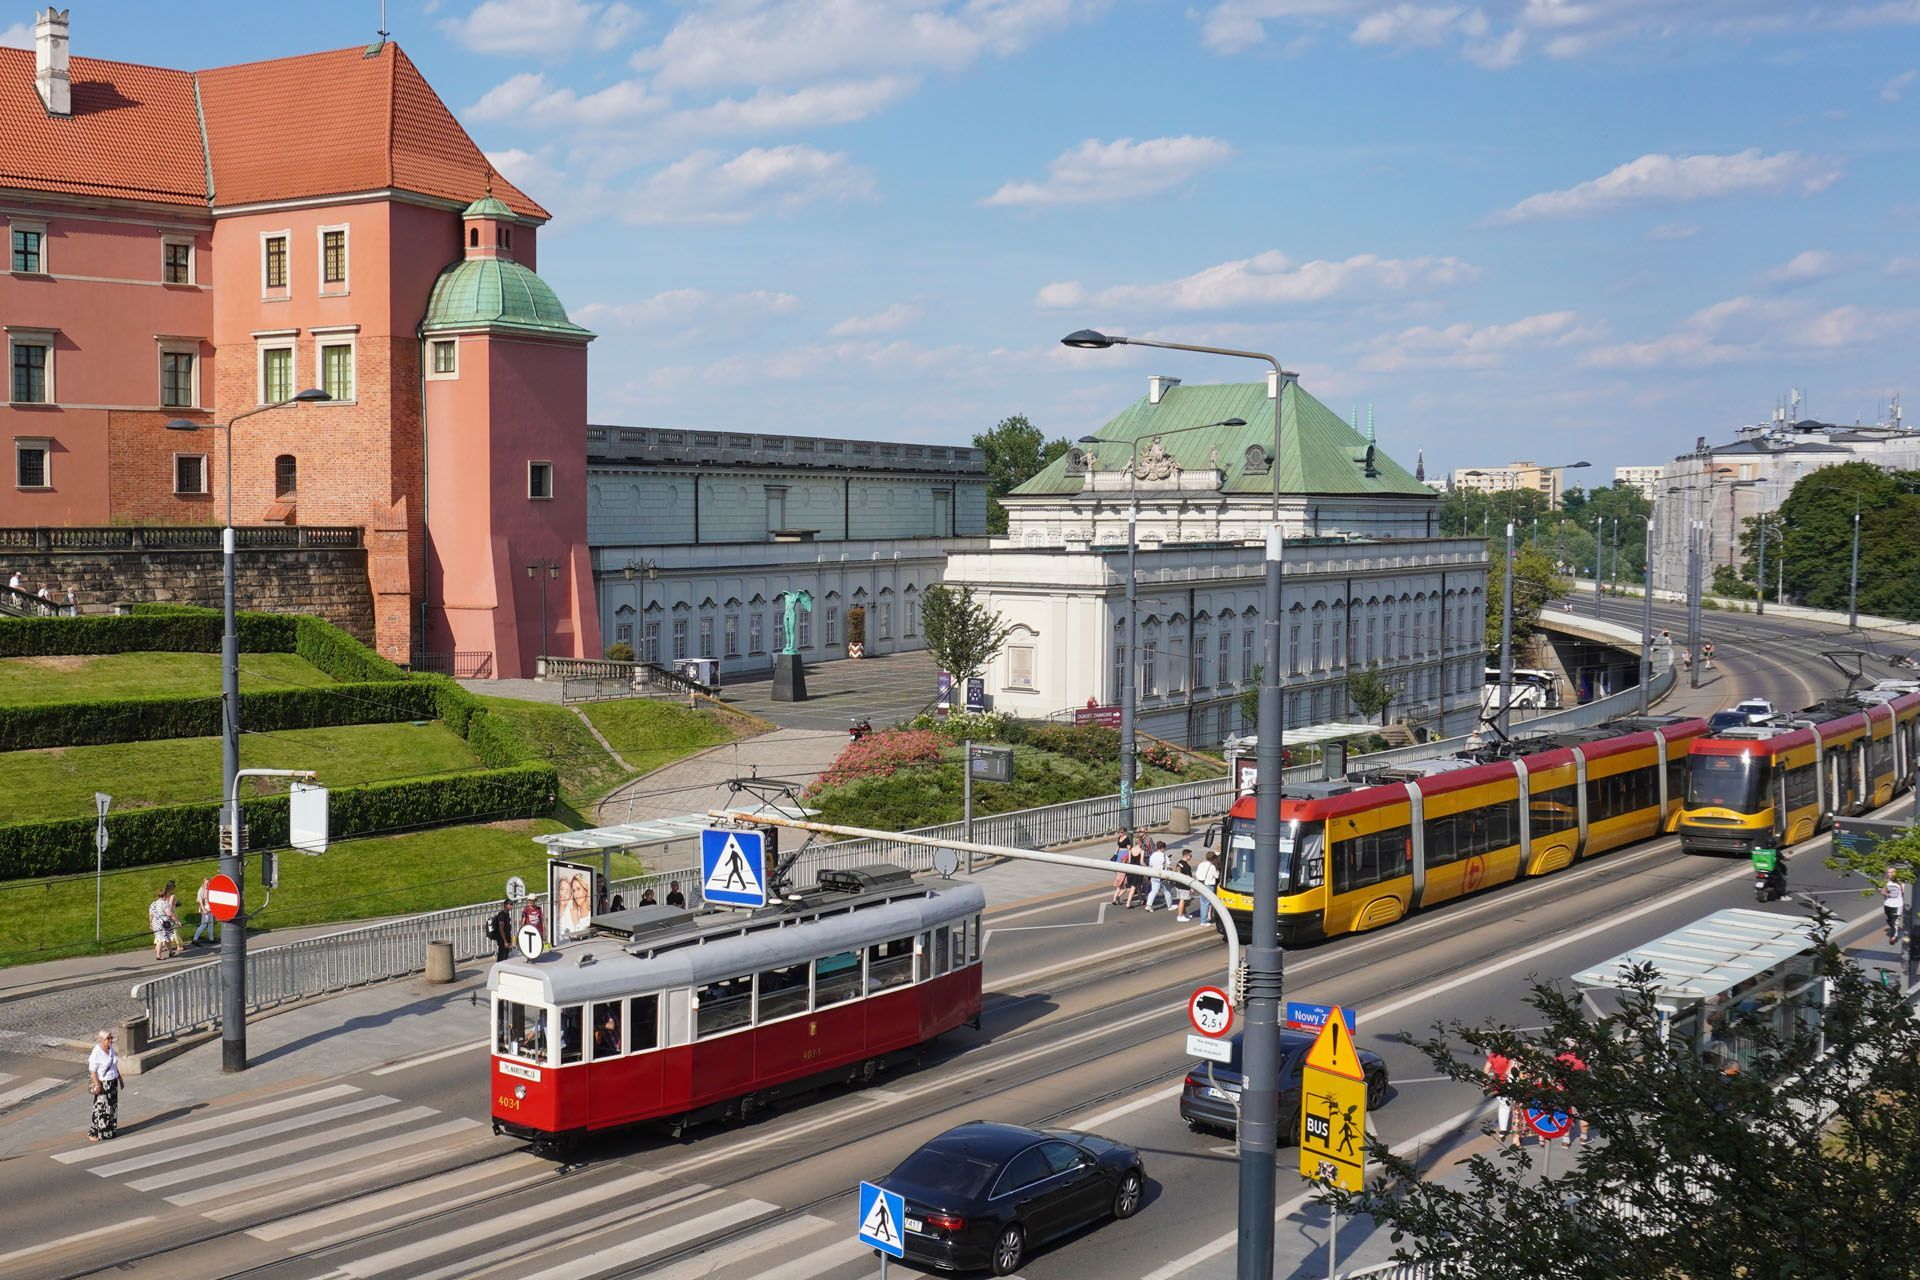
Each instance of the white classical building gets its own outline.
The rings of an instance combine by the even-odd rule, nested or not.
[[[986,478],[981,450],[964,447],[717,431],[647,429],[596,425],[588,428],[588,540],[592,549],[604,643],[630,643],[640,659],[660,663],[699,657],[719,659],[721,676],[766,672],[785,643],[781,595],[806,590],[814,601],[813,612],[796,614],[797,649],[808,662],[845,657],[846,615],[855,605],[867,609],[865,652],[875,655],[923,647],[919,594],[942,578],[949,552],[986,546]]]
[[[1181,742],[1212,745],[1241,728],[1238,701],[1260,659],[1265,535],[1277,482],[1285,544],[1286,716],[1291,725],[1353,718],[1345,696],[1348,673],[1377,665],[1396,693],[1389,714],[1436,726],[1446,712],[1470,719],[1483,682],[1487,557],[1483,540],[1435,536],[1438,496],[1292,381],[1186,387],[1156,377],[1147,395],[1008,497],[1009,537],[949,555],[946,581],[969,587],[1015,628],[1003,652],[985,675],[995,709],[1038,719],[1119,702],[1126,669],[1127,513],[1138,502],[1138,706],[1141,730]],[[1278,466],[1271,457],[1275,395],[1283,418]]]

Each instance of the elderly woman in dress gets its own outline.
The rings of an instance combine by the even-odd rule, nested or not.
[[[90,1052],[88,1064],[92,1104],[88,1138],[93,1142],[114,1138],[117,1127],[117,1104],[121,1081],[120,1069],[113,1034],[105,1029],[98,1031],[95,1047]]]

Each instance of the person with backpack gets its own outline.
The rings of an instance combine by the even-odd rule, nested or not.
[[[509,899],[503,898],[500,908],[490,917],[485,927],[485,936],[494,943],[496,949],[495,962],[507,960],[509,953],[509,940],[512,930]]]

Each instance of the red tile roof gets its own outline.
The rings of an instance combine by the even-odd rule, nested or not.
[[[358,47],[190,73],[79,57],[71,58],[73,117],[48,117],[35,90],[33,52],[0,48],[0,186],[204,206],[225,207],[395,188],[466,204],[491,188],[518,214],[546,220],[547,211],[497,173],[399,46],[389,43],[370,55]],[[208,192],[206,154],[211,151],[212,193]]]

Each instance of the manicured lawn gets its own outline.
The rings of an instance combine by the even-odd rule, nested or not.
[[[113,794],[115,809],[219,800],[220,739],[209,737],[0,753],[0,796],[6,796],[6,820],[17,822],[93,815],[95,791]],[[313,770],[322,784],[336,786],[474,768],[480,763],[465,742],[438,722],[418,726],[406,723],[306,729],[241,736],[240,766]],[[256,793],[273,793],[285,787],[281,779],[254,779]]]
[[[646,698],[584,704],[583,710],[618,753],[642,773],[704,748],[731,741],[735,734],[717,719],[703,712]]]
[[[558,770],[562,800],[574,810],[585,812],[591,804],[634,775],[622,769],[594,737],[586,725],[568,709],[557,705],[482,695],[479,700],[493,712],[510,720],[540,755]]]
[[[141,652],[97,655],[0,658],[0,705],[25,705],[137,696],[212,695],[220,691],[219,655],[202,653]],[[243,653],[240,657],[240,687],[244,691],[333,684],[333,678],[291,653]]]
[[[508,875],[520,875],[530,887],[544,889],[546,856],[531,837],[565,830],[564,825],[548,818],[442,828],[402,835],[341,842],[316,858],[288,851],[281,854],[281,880],[254,926],[266,930],[430,911],[499,898]],[[102,885],[102,943],[94,945],[95,885],[91,875],[0,885],[0,966],[34,962],[63,955],[136,950],[152,946],[146,927],[146,907],[167,879],[175,880],[188,937],[197,923],[195,894],[202,879],[217,870],[217,860],[108,873]],[[615,878],[643,871],[639,860],[622,855],[614,858]],[[248,859],[248,877],[258,877],[258,857]]]

